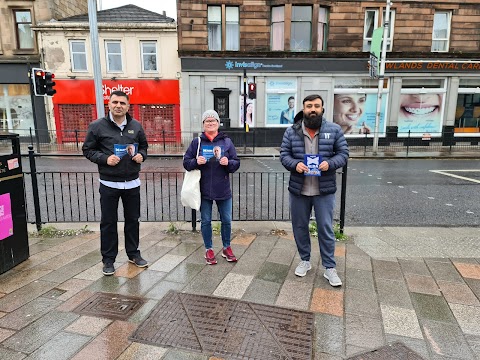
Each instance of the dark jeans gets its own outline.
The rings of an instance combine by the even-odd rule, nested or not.
[[[131,259],[140,255],[139,246],[139,224],[138,220],[140,216],[140,187],[129,189],[116,189],[100,184],[100,188],[101,220],[100,224],[102,261],[105,263],[114,263],[118,252],[118,233],[117,229],[119,200],[121,197],[124,210],[124,217],[125,221],[124,225],[125,243],[125,247],[127,255]]]
[[[310,261],[311,244],[309,228],[310,216],[313,208],[315,212],[315,217],[317,225],[318,236],[322,265],[326,268],[335,268],[336,264],[334,257],[335,245],[335,235],[333,229],[333,215],[335,204],[335,194],[311,196],[297,195],[290,194],[290,203],[292,222],[292,227],[298,251],[301,259],[305,261]]]

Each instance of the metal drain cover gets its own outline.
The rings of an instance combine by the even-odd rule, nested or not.
[[[389,345],[384,346],[380,348],[370,352],[364,353],[348,358],[348,360],[406,360],[423,360],[423,358],[400,342],[396,342]]]
[[[107,293],[95,293],[94,295],[74,309],[73,312],[83,315],[88,315],[102,317],[115,320],[125,320],[135,312],[145,303],[145,299],[129,296]]]
[[[166,346],[196,351],[211,355],[233,359],[259,359],[263,360],[274,359],[310,360],[312,356],[312,349],[314,330],[314,314],[309,312],[294,310],[235,300],[170,291],[152,311],[131,336],[129,340],[160,346]]]

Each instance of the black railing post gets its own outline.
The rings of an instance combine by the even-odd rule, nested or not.
[[[367,132],[365,132],[365,139],[364,152],[364,156],[366,156],[366,152],[368,141]]]
[[[196,230],[196,210],[194,209],[190,210],[192,211],[192,232],[195,232]]]
[[[36,166],[34,154],[33,145],[29,145],[28,148],[30,167],[31,176],[32,184],[32,191],[34,203],[35,217],[35,222],[37,231],[40,231],[42,225],[41,220],[40,203],[39,198],[39,194],[37,178]]]
[[[453,133],[451,138],[453,139],[450,141],[449,150],[450,155],[452,152],[452,147],[454,138],[454,134]],[[451,131],[454,132],[454,130]]]
[[[33,147],[33,138],[32,129],[33,128],[29,127],[30,137],[30,142]]]
[[[79,144],[78,131],[77,129],[73,130],[75,131],[75,136],[76,144],[77,152],[79,149]]]
[[[166,150],[166,140],[165,131],[166,130],[162,129],[163,144],[164,152],[165,154]]]
[[[408,133],[407,143],[406,156],[408,157],[409,152],[410,140],[411,130],[409,130]]]
[[[345,223],[345,216],[346,200],[347,178],[347,172],[348,162],[342,169],[341,195],[340,214],[340,233],[342,233],[343,235]]]

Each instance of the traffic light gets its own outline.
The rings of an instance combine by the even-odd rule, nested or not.
[[[53,73],[49,72],[45,72],[45,95],[49,96],[53,96],[56,92],[56,91],[54,88],[55,84],[56,84],[53,80],[55,76]]]
[[[249,99],[256,99],[256,84],[254,83],[249,83],[248,86],[248,95]]]
[[[45,73],[43,69],[36,68],[32,68],[32,79],[34,91],[35,96],[45,96],[45,77],[44,79]]]

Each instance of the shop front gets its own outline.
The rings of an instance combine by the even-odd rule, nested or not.
[[[120,80],[103,80],[102,86],[106,115],[108,111],[107,103],[111,93],[118,90],[126,93],[130,99],[130,107],[129,112],[133,117],[141,122],[147,135],[147,139],[150,143],[161,142],[178,143],[181,139],[180,114],[179,80],[134,80],[122,79]],[[93,80],[56,80],[56,88],[57,92],[53,98],[56,131],[58,143],[76,141],[79,134],[83,137],[91,121],[97,118],[95,102],[95,92]]]

